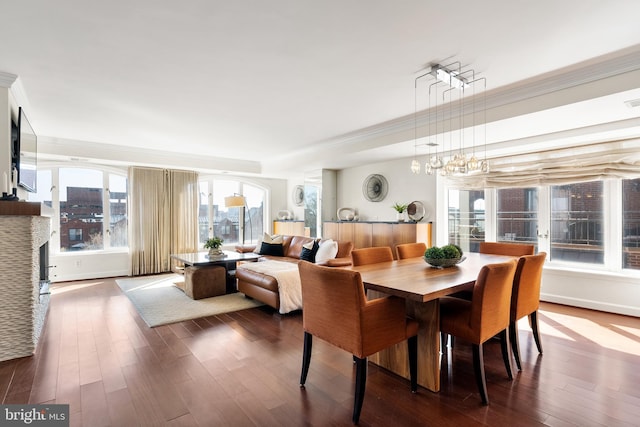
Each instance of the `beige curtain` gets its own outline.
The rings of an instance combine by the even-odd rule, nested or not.
[[[175,253],[198,251],[198,176],[195,172],[133,167],[129,170],[129,219],[130,275],[134,276],[166,272],[170,270],[170,254]]]
[[[447,177],[447,182],[461,189],[481,189],[486,188],[531,187],[543,185],[558,185],[591,181],[607,178],[620,178],[631,179],[640,177],[640,139],[627,140],[599,143],[577,147],[544,151],[535,153],[489,159],[490,170],[489,174],[481,174],[458,177]]]

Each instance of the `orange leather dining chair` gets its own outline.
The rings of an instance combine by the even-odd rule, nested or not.
[[[483,404],[488,405],[488,399],[484,366],[483,343],[498,334],[501,338],[501,346],[503,359],[509,379],[513,379],[509,349],[509,336],[507,332],[510,322],[510,311],[512,287],[516,266],[516,261],[512,260],[504,263],[490,264],[483,266],[475,282],[471,301],[452,297],[444,297],[439,299],[440,311],[440,328],[441,334],[455,336],[472,344],[474,373]]]
[[[382,246],[378,247],[372,247],[356,249],[352,250],[351,254],[353,266],[365,265],[389,261],[394,261],[393,253],[390,247],[386,246]]]
[[[536,247],[532,244],[511,243],[501,242],[480,242],[479,253],[500,255],[515,256],[533,255]]]
[[[514,278],[511,301],[511,308],[509,332],[512,349],[517,368],[521,370],[521,366],[518,335],[517,321],[523,317],[528,316],[534,339],[539,353],[542,354],[542,348],[539,334],[538,321],[538,311],[540,299],[540,293],[542,272],[546,256],[546,252],[541,252],[535,255],[520,256]]]
[[[397,259],[403,259],[410,258],[423,257],[427,248],[425,243],[421,242],[411,243],[401,244],[396,246]]]
[[[354,404],[352,421],[358,423],[364,398],[367,373],[367,357],[391,346],[407,340],[408,345],[410,380],[411,392],[417,391],[417,340],[418,326],[417,322],[406,317],[404,299],[392,296],[371,300],[366,299],[364,288],[360,273],[349,270],[320,266],[302,260],[299,265],[303,305],[303,321],[304,337],[303,358],[300,385],[304,387],[309,368],[312,351],[312,340],[314,336],[353,354],[356,367]]]
[[[513,256],[518,256],[533,255],[536,247],[532,244],[509,243],[501,242],[480,242],[479,253],[486,254]],[[466,289],[457,292],[451,296],[470,300],[472,292]]]

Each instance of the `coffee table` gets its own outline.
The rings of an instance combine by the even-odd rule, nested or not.
[[[185,265],[185,281],[183,289],[187,295],[194,299],[204,298],[214,296],[222,295],[226,293],[233,293],[237,291],[236,286],[235,273],[237,262],[253,262],[259,259],[261,256],[252,252],[246,253],[240,253],[232,251],[223,251],[225,257],[209,257],[208,252],[200,252],[173,254],[170,257]]]

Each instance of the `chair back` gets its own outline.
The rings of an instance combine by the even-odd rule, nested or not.
[[[475,282],[471,304],[471,314],[469,318],[469,325],[477,342],[482,343],[507,328],[510,322],[510,310],[513,281],[516,268],[516,259],[503,263],[490,264],[483,266]]]
[[[480,242],[479,253],[488,254],[514,256],[518,256],[533,255],[535,250],[534,244],[503,243],[505,242]]]
[[[425,243],[421,242],[413,243],[401,244],[396,246],[397,259],[402,259],[420,257],[424,256],[425,252],[427,248]]]
[[[353,354],[360,354],[362,347],[361,318],[360,313],[366,302],[363,283],[359,273],[350,270],[320,266],[307,262],[299,262],[299,269],[300,274],[303,306],[303,327],[305,331]]]
[[[514,278],[511,302],[511,320],[515,321],[538,310],[539,306],[541,282],[543,268],[546,256],[546,252],[541,252],[535,255],[523,256],[519,258],[517,267]]]
[[[355,266],[385,262],[394,260],[391,248],[387,246],[382,246],[380,247],[373,247],[357,249],[352,250],[351,254],[353,267]]]

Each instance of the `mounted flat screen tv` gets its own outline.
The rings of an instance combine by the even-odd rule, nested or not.
[[[19,186],[30,192],[36,192],[37,186],[37,137],[34,131],[26,117],[24,110],[20,106],[18,120],[18,137],[17,146],[18,150],[17,163],[16,167],[18,171],[17,181]]]

